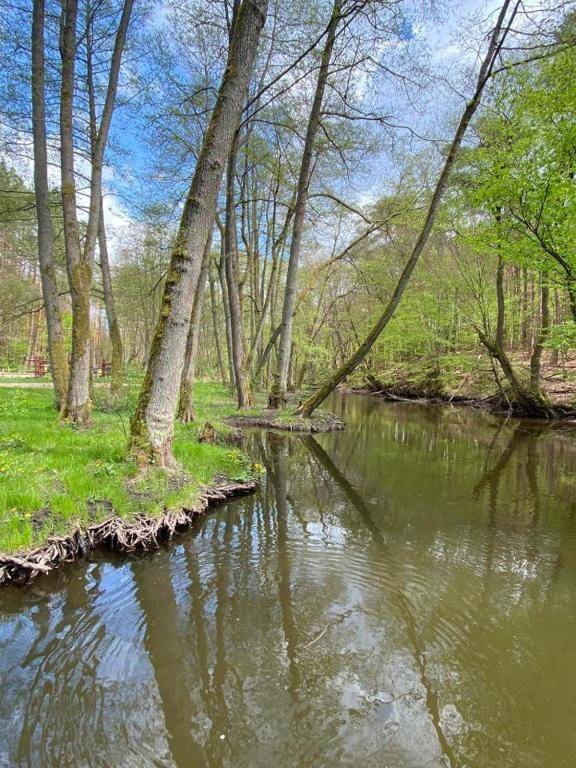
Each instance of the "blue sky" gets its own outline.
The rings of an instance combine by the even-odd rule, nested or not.
[[[375,153],[366,167],[357,170],[349,185],[344,184],[337,191],[350,202],[361,203],[376,199],[394,179],[402,159],[402,153],[427,149],[438,154],[438,147],[411,136],[410,129],[420,136],[449,140],[452,120],[462,107],[464,96],[468,91],[477,62],[478,45],[482,35],[490,26],[490,17],[499,6],[497,0],[449,0],[436,4],[436,14],[421,13],[423,4],[416,0],[403,0],[404,19],[398,37],[398,45],[414,50],[433,75],[424,89],[408,88],[406,92],[385,82],[377,104],[383,112],[393,112],[396,124],[405,126],[394,131],[394,137],[399,142],[396,153],[389,151],[389,137],[383,134],[381,141],[382,150]],[[104,178],[105,196],[105,214],[111,237],[112,251],[116,250],[124,232],[133,229],[133,220],[139,218],[143,205],[162,197],[159,185],[155,183],[152,175],[159,156],[159,150],[147,140],[146,123],[130,110],[120,107],[115,112]],[[169,5],[165,2],[155,2],[147,10],[146,32],[151,33],[162,29],[167,20]],[[174,169],[183,190],[188,185],[191,170],[189,166]],[[138,64],[146,80],[146,56]],[[172,42],[169,29],[163,39],[169,50]],[[58,170],[56,162],[53,169],[54,181],[57,184]],[[382,50],[382,58],[386,61],[387,50]]]
[[[411,5],[406,3],[406,18],[402,25],[400,39],[418,49],[439,79],[422,92],[414,90],[403,99],[396,93],[393,98],[394,104],[383,104],[383,109],[392,107],[398,123],[415,130],[419,135],[437,138],[449,138],[450,126],[449,118],[457,111],[462,100],[458,92],[465,87],[467,70],[473,68],[479,33],[478,21],[484,21],[480,28],[488,29],[490,13],[499,6],[498,2],[482,2],[478,0],[443,3],[437,15],[422,19],[411,13]],[[114,117],[113,138],[130,153],[129,162],[124,169],[108,169],[108,192],[118,193],[118,197],[108,196],[106,205],[110,228],[119,227],[123,216],[138,216],[138,209],[146,198],[154,198],[149,193],[150,176],[157,158],[154,148],[147,142],[144,127],[130,115],[120,109]],[[389,179],[394,170],[394,162],[385,152],[375,157],[369,172],[358,175],[348,193],[351,200],[362,201],[374,198],[382,191],[384,179]],[[167,14],[167,3],[159,2],[153,6],[148,24],[151,29],[163,27]],[[397,129],[398,138],[405,140],[411,135],[408,130]],[[413,138],[409,146],[414,149],[422,148],[427,145]]]

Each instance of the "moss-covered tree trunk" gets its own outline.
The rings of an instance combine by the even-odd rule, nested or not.
[[[32,118],[34,161],[34,185],[37,221],[38,251],[44,309],[46,320],[51,375],[53,383],[56,408],[60,410],[65,399],[68,385],[68,365],[55,265],[53,255],[53,232],[48,181],[48,169],[46,135],[45,78],[44,25],[45,17],[44,0],[37,0],[33,5],[32,30]]]
[[[151,347],[147,368],[131,426],[130,450],[142,466],[152,463],[162,466],[173,465],[172,439],[193,299],[199,277],[205,245],[214,219],[217,195],[222,179],[223,171],[239,121],[267,11],[267,0],[244,0],[239,7],[234,23],[226,68],[212,115],[203,142],[173,248],[165,284],[160,315]]]

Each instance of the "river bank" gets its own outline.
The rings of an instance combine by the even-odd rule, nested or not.
[[[143,475],[126,454],[127,430],[137,388],[131,385],[122,398],[111,399],[106,388],[94,390],[94,424],[89,430],[79,430],[60,424],[53,409],[50,388],[30,388],[19,382],[0,394],[0,584],[26,583],[62,564],[84,556],[98,546],[125,552],[154,549],[188,525],[211,506],[252,492],[264,469],[243,451],[240,426],[303,432],[318,432],[344,429],[344,424],[332,414],[318,413],[309,421],[293,415],[291,411],[274,412],[257,405],[239,416],[234,401],[224,386],[208,382],[198,382],[195,393],[196,421],[190,424],[176,424],[174,451],[179,464],[177,473],[151,468]]]
[[[352,766],[410,768],[425,765],[573,768],[576,750],[569,736],[576,709],[572,694],[576,684],[570,639],[576,631],[576,445],[573,430],[559,431],[553,423],[519,422],[467,408],[447,408],[335,393],[325,405],[347,424],[345,431],[314,436],[268,430],[245,430],[244,449],[267,470],[255,492],[196,518],[184,532],[151,555],[124,556],[103,550],[34,581],[28,588],[0,590],[0,719],[4,725],[0,757],[1,766],[115,765],[169,766],[209,766],[216,768],[266,768],[277,754],[282,768]]]
[[[292,411],[296,406],[296,402],[285,410],[264,409],[252,414],[237,414],[226,419],[226,423],[236,428],[258,428],[271,429],[290,432],[314,434],[328,432],[341,431],[345,429],[345,423],[333,414],[325,411],[315,411],[311,417],[300,417]]]
[[[566,360],[559,364],[546,363],[542,365],[541,390],[546,407],[539,413],[526,413],[514,400],[501,380],[499,388],[495,381],[493,370],[485,356],[459,355],[392,366],[385,370],[354,377],[347,391],[376,396],[388,401],[414,401],[468,407],[488,411],[497,415],[550,420],[566,420],[576,418],[576,361]],[[527,381],[530,376],[526,361],[518,357],[513,361],[522,379]]]
[[[262,470],[237,446],[237,434],[217,416],[227,417],[235,409],[225,387],[200,381],[196,394],[197,421],[191,425],[177,424],[174,445],[179,471],[173,472],[152,468],[143,474],[127,455],[128,428],[137,387],[130,387],[122,398],[111,399],[106,389],[94,390],[93,426],[82,431],[61,424],[53,408],[51,391],[16,387],[0,390],[0,582],[24,581],[78,556],[100,544],[127,551],[150,548],[171,535],[217,500],[252,490]],[[208,420],[211,425],[211,436],[207,440],[203,429]]]
[[[253,492],[256,488],[256,480],[241,482],[221,482],[210,488],[202,488],[194,507],[169,510],[158,516],[139,515],[134,520],[126,520],[114,515],[102,522],[84,527],[79,525],[67,535],[50,537],[40,546],[30,551],[12,555],[0,553],[0,587],[10,584],[21,586],[29,583],[39,576],[48,573],[64,564],[88,556],[95,548],[106,548],[112,551],[131,553],[154,550],[186,528],[197,518],[210,508]]]

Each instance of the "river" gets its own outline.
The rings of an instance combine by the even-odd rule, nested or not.
[[[572,429],[500,419],[468,410],[381,401],[364,396],[336,395],[328,405],[349,425],[344,433],[304,436],[255,431],[247,436],[247,448],[268,471],[259,493],[215,510],[159,552],[131,558],[97,553],[92,561],[67,566],[26,588],[0,591],[0,766],[10,768],[158,767],[303,768],[358,766],[365,768],[572,768],[576,763],[576,433]]]

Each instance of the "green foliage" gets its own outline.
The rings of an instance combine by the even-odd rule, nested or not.
[[[451,188],[441,207],[434,232],[401,304],[356,378],[359,384],[367,371],[386,384],[407,385],[409,389],[427,391],[430,367],[440,366],[442,384],[449,393],[462,387],[470,393],[483,394],[496,387],[486,351],[479,342],[478,328],[490,338],[495,334],[497,308],[495,286],[497,257],[504,259],[505,342],[521,378],[526,372],[531,346],[539,331],[541,280],[549,284],[553,327],[544,348],[565,353],[576,347],[573,323],[564,322],[569,306],[565,288],[576,295],[576,191],[574,176],[576,161],[576,49],[572,46],[523,67],[512,67],[499,77],[475,126],[477,144],[462,151]],[[330,325],[337,329],[337,342],[327,333],[340,360],[351,353],[370,329],[392,291],[421,226],[421,207],[426,198],[428,166],[426,157],[407,159],[402,185],[393,196],[384,197],[373,207],[373,218],[385,218],[396,208],[398,213],[382,233],[363,243],[354,255],[354,267],[341,270],[334,284],[346,295]],[[481,370],[466,370],[470,362]]]
[[[573,76],[576,60],[575,49],[571,48],[534,66],[514,69],[502,80],[493,101],[478,124],[480,146],[464,155],[466,169],[463,185],[470,203],[484,213],[481,226],[476,228],[477,240],[485,248],[497,249],[506,260],[555,276],[559,280],[566,281],[576,269],[576,186],[573,179],[576,160],[576,84]]]
[[[576,324],[573,320],[567,322],[552,326],[545,345],[548,349],[557,350],[563,353],[569,352],[568,350],[576,348]]]

